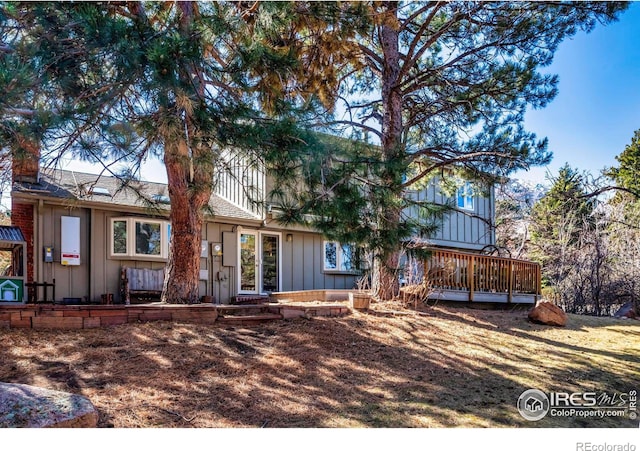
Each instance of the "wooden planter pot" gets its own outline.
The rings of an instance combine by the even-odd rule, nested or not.
[[[349,299],[351,308],[358,310],[368,310],[370,306],[371,298],[371,294],[367,292],[349,292]]]

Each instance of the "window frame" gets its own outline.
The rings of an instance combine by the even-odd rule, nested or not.
[[[360,272],[360,269],[356,267],[357,260],[356,259],[356,253],[357,249],[356,246],[350,243],[343,243],[333,240],[324,240],[322,250],[322,272],[336,274],[336,273],[347,274],[356,274]],[[327,244],[335,244],[336,248],[336,268],[328,268],[326,264],[327,262]],[[342,267],[344,263],[344,256],[345,252],[343,246],[349,246],[351,249],[351,262],[353,267],[349,269],[345,269]]]
[[[111,259],[117,259],[157,261],[165,261],[168,259],[171,221],[153,218],[130,216],[132,217],[115,217],[109,218],[109,227],[108,231],[109,235],[109,241],[108,257]],[[138,253],[136,247],[136,225],[139,223],[158,224],[160,228],[160,255],[150,254]],[[126,227],[126,253],[114,253],[114,247],[115,241],[114,226],[116,222],[124,222]]]
[[[128,221],[124,218],[111,218],[109,226],[109,257],[115,258],[122,257],[127,257],[129,254],[129,230],[130,226]],[[124,222],[125,226],[125,253],[117,253],[114,251],[115,241],[115,231],[114,227],[116,222]]]
[[[464,210],[471,211],[475,211],[475,197],[473,192],[473,188],[471,182],[467,181],[456,191],[456,202],[457,208]]]

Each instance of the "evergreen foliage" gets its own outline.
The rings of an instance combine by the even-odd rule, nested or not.
[[[498,242],[509,246],[509,250],[521,258],[532,259],[542,263],[543,297],[555,302],[568,312],[597,315],[611,315],[627,302],[637,303],[640,298],[639,286],[637,282],[640,266],[639,229],[637,219],[637,201],[628,193],[619,191],[612,197],[602,196],[612,188],[604,184],[610,182],[604,177],[594,181],[588,173],[582,173],[566,164],[555,177],[550,178],[552,184],[530,209],[526,201],[531,194],[509,186],[506,191],[514,197],[499,200],[501,213],[515,220],[516,227],[506,224],[498,228]]]
[[[458,173],[461,179],[480,179],[486,185],[516,170],[550,161],[547,142],[522,128],[526,108],[543,108],[557,93],[557,77],[538,72],[550,63],[559,43],[580,30],[591,31],[597,22],[612,22],[627,6],[619,2],[380,2],[187,2],[3,3],[0,9],[0,88],[7,89],[7,99],[0,104],[2,147],[17,156],[26,143],[42,143],[50,162],[69,152],[115,173],[123,162],[128,164],[121,176],[135,174],[140,163],[151,156],[165,159],[172,207],[172,240],[185,240],[171,245],[167,294],[181,302],[195,302],[197,294],[199,245],[202,216],[227,149],[238,152],[251,163],[263,164],[279,177],[272,199],[281,199],[284,221],[309,221],[333,239],[366,245],[376,256],[380,296],[389,298],[397,287],[398,246],[416,233],[431,234],[446,208],[416,201],[411,192],[426,180]],[[344,128],[351,141],[326,141],[310,131],[319,124]],[[333,112],[337,99],[347,99],[347,116],[327,122],[322,113]]]
[[[548,191],[533,207],[531,217],[530,233],[531,237],[531,251],[529,256],[540,263],[543,268],[543,286],[555,286],[568,275],[574,262],[571,250],[575,248],[584,232],[593,225],[594,199],[586,197],[587,193],[584,184],[583,176],[576,170],[565,164],[559,171],[558,175],[552,179],[552,185]]]
[[[640,197],[640,130],[636,130],[630,144],[626,146],[623,152],[616,157],[620,166],[611,168],[607,173],[616,183],[617,186],[622,187],[637,193],[636,197]]]
[[[1,105],[3,148],[19,159],[23,141],[42,148],[44,161],[52,165],[65,155],[102,165],[105,171],[121,177],[125,187],[147,158],[162,158],[167,169],[172,227],[170,253],[163,299],[172,302],[197,302],[200,237],[203,215],[219,173],[225,170],[226,158],[233,153],[251,165],[262,163],[261,153],[285,153],[302,144],[300,125],[323,102],[329,106],[337,91],[330,81],[335,78],[345,52],[336,51],[347,46],[350,29],[358,22],[348,18],[359,9],[359,5],[278,3],[197,2],[129,2],[29,3],[3,3],[0,9],[2,33],[0,84],[11,93]],[[35,117],[47,118],[46,124]]]
[[[376,257],[374,284],[377,296],[388,298],[396,294],[400,245],[421,229],[432,230],[441,211],[430,205],[413,205],[412,191],[435,177],[450,180],[478,180],[486,186],[517,170],[547,163],[551,157],[546,141],[525,130],[522,123],[526,109],[545,107],[557,94],[557,76],[542,74],[539,69],[549,65],[560,42],[580,30],[589,32],[597,22],[613,21],[627,5],[613,2],[383,2],[365,3],[373,27],[356,36],[359,51],[350,68],[352,75],[344,78],[342,86],[346,115],[331,122],[349,136],[377,144],[364,161],[356,149],[354,156],[338,165],[327,164],[323,172],[324,190],[352,197],[342,208],[331,210],[318,203],[302,203],[303,207],[315,207],[322,218],[318,225],[323,231],[337,234],[335,224],[345,224],[342,240],[354,239],[357,206],[368,204],[367,209],[359,213],[370,234],[356,234],[373,250]],[[421,210],[426,221],[420,224],[405,213],[413,206]],[[355,180],[360,180],[360,190],[351,187]],[[325,215],[337,215],[330,220]],[[335,178],[328,171],[336,171]]]
[[[567,244],[575,244],[577,237],[577,233],[583,225],[591,222],[590,217],[594,210],[595,200],[588,197],[584,182],[584,177],[576,170],[565,164],[559,171],[558,175],[552,179],[552,186],[539,201],[533,206],[532,215],[535,226],[531,229],[531,237],[533,245],[541,245],[542,240],[548,240],[551,245],[558,244],[563,240],[567,240]],[[576,226],[567,232],[565,225],[570,222]]]

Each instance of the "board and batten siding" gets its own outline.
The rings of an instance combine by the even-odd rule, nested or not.
[[[435,246],[448,247],[471,250],[480,250],[486,246],[495,244],[495,232],[492,226],[495,212],[495,203],[493,186],[486,195],[474,195],[474,211],[453,211],[445,215],[441,225],[433,236],[428,237],[428,241]],[[413,199],[420,201],[426,201],[441,205],[456,201],[456,199],[444,195],[436,182],[432,181],[423,190],[411,192]]]
[[[282,261],[280,291],[290,291],[320,289],[349,289],[355,287],[357,276],[351,274],[324,272],[323,267],[323,250],[324,240],[322,236],[316,233],[284,230],[279,228],[259,228],[258,232],[269,233],[281,233]],[[237,294],[237,266],[225,266],[222,257],[213,257],[209,263],[212,269],[210,276],[211,290],[213,296],[225,303]],[[230,224],[212,223],[206,223],[206,238],[210,243],[215,242],[224,242],[223,253],[231,252],[233,254],[237,253],[238,237],[238,227]],[[227,239],[223,240],[222,233],[228,234]],[[287,235],[291,235],[291,241],[287,241]],[[248,227],[243,230],[257,230]],[[233,243],[233,249],[226,248]],[[217,277],[219,271],[224,277]]]
[[[164,260],[145,260],[141,258],[115,258],[109,256],[111,218],[132,217],[151,219],[143,215],[89,208],[70,208],[58,205],[44,204],[36,207],[35,222],[35,281],[51,283],[55,277],[56,285],[56,300],[60,301],[66,297],[78,298],[92,302],[100,302],[102,294],[113,293],[114,302],[120,302],[120,276],[122,267],[161,269],[167,264]],[[280,228],[244,228],[247,230],[281,233],[282,263],[280,291],[320,289],[354,289],[357,276],[351,274],[324,272],[323,267],[323,237],[316,233],[284,230]],[[213,255],[212,244],[224,244],[223,253],[237,254],[239,225],[208,220],[203,226],[202,240],[207,242],[207,255],[200,260],[200,269],[204,277],[199,283],[200,296],[214,296],[217,302],[228,303],[237,293],[237,265],[226,265],[223,256]],[[60,261],[61,239],[61,216],[71,216],[80,218],[80,266],[63,266]],[[44,263],[42,256],[43,246],[54,246],[54,263]],[[292,235],[291,242],[286,239],[288,234]]]
[[[84,301],[99,302],[103,293],[113,293],[115,303],[120,301],[120,271],[123,266],[137,268],[162,269],[166,265],[164,260],[150,261],[139,259],[109,258],[109,233],[110,219],[114,217],[133,216],[125,213],[75,207],[71,208],[56,205],[44,204],[44,206],[36,206],[35,225],[37,231],[34,237],[35,259],[34,281],[52,283],[55,278],[56,301],[60,301],[64,298],[79,298]],[[61,216],[79,217],[80,223],[80,264],[76,266],[66,266],[61,264]],[[42,250],[44,246],[54,246],[54,263],[42,262]],[[43,293],[40,288],[40,300]],[[51,288],[47,294],[51,297]]]
[[[283,272],[282,291],[292,291],[322,289],[354,289],[358,276],[347,273],[324,271],[323,251],[324,239],[320,234],[300,232],[291,233],[292,242],[283,241]]]
[[[57,301],[65,297],[82,299],[88,296],[88,288],[91,277],[89,262],[91,258],[89,242],[91,234],[90,229],[90,210],[83,208],[56,208],[45,205],[35,205],[34,216],[34,282],[43,283],[52,283],[55,278],[55,288]],[[62,216],[79,217],[80,265],[66,266],[61,264],[61,236]],[[48,263],[43,262],[43,246],[53,246],[54,250],[53,257],[54,262]],[[43,300],[44,288],[38,288],[38,299]],[[48,288],[47,295],[49,299],[52,295],[52,289]]]
[[[90,288],[90,298],[94,301],[99,301],[102,294],[110,293],[114,295],[114,302],[121,302],[120,295],[120,280],[122,267],[129,267],[139,269],[163,269],[165,265],[165,260],[148,261],[150,260],[115,258],[109,256],[110,230],[111,218],[132,217],[150,218],[142,216],[116,212],[93,209],[92,233],[94,238],[92,242],[92,257],[91,261],[93,282]]]

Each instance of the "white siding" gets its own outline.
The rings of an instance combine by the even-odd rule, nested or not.
[[[226,151],[220,158],[220,168],[214,189],[215,193],[237,206],[258,215],[262,215],[262,204],[265,194],[265,176],[264,171],[259,169],[244,158]]]

